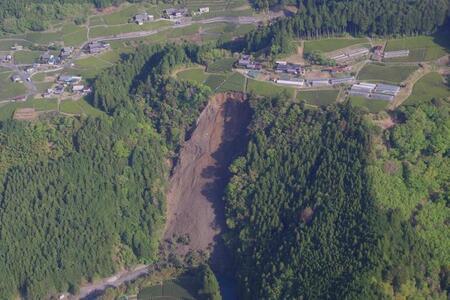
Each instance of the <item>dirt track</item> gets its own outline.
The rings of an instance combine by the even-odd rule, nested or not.
[[[213,265],[218,265],[224,259],[225,253],[224,248],[219,238],[220,233],[224,225],[224,205],[222,200],[224,189],[229,177],[228,166],[242,150],[245,143],[248,123],[250,119],[250,109],[242,93],[228,93],[226,94],[219,94],[212,98],[198,119],[197,126],[190,140],[186,142],[181,151],[179,160],[170,183],[170,188],[167,199],[167,217],[165,239],[175,239],[181,236],[189,236],[189,242],[185,245],[179,245],[176,251],[178,255],[184,255],[190,251],[211,251],[211,260]]]

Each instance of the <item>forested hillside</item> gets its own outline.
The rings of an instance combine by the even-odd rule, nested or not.
[[[168,173],[167,159],[171,158],[185,134],[197,117],[210,92],[209,88],[185,82],[175,82],[169,72],[176,66],[198,60],[209,51],[208,47],[166,45],[140,48],[138,52],[104,73],[96,80],[94,104],[109,114],[99,118],[87,118],[48,117],[34,123],[4,122],[0,128],[0,178],[2,182],[0,190],[0,299],[10,299],[19,293],[30,299],[42,299],[51,293],[65,291],[76,292],[81,279],[91,280],[110,274],[118,268],[140,262],[151,262],[155,257],[165,210],[164,195]]]
[[[348,105],[319,110],[306,110],[297,105],[290,105],[279,99],[260,99],[253,103],[255,115],[251,129],[251,138],[246,155],[236,160],[230,168],[234,175],[227,189],[226,202],[226,221],[231,233],[224,238],[235,254],[236,273],[241,286],[241,296],[246,299],[322,299],[327,298],[344,299],[379,299],[397,296],[430,297],[434,299],[445,299],[448,288],[449,239],[445,237],[448,230],[448,182],[449,126],[448,103],[428,104],[407,108],[401,113],[405,122],[387,133],[387,143],[393,145],[380,157],[375,157],[375,152],[380,151],[376,132],[364,121],[362,114]],[[382,170],[391,164],[396,172]],[[418,132],[419,143],[410,137]]]
[[[269,53],[276,54],[287,51],[290,38],[295,37],[308,38],[348,33],[355,35],[394,35],[431,34],[440,26],[444,24],[448,13],[449,5],[448,0],[428,1],[410,1],[406,0],[396,1],[387,0],[325,1],[301,0],[298,4],[298,13],[291,17],[281,19],[266,27],[261,27],[251,32],[245,37],[247,51],[257,51],[267,48]],[[253,1],[256,7],[265,8],[273,2],[263,1]]]

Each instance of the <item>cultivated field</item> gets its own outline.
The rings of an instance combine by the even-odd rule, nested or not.
[[[192,300],[198,299],[198,294],[199,284],[195,277],[182,277],[172,280],[164,281],[162,285],[159,285],[146,288],[140,291],[137,297],[138,300],[160,299],[161,300],[173,300],[177,299]]]
[[[0,120],[2,121],[6,120],[11,119],[16,109],[25,108],[33,108],[37,111],[42,111],[57,110],[57,99],[47,99],[43,100],[39,99],[40,100],[34,99],[36,100],[28,100],[24,102],[16,102],[12,103],[4,104],[0,107]]]
[[[331,38],[329,39],[307,40],[304,43],[304,52],[306,53],[314,51],[329,52],[348,47],[353,45],[367,43],[369,41],[365,38]]]
[[[211,73],[228,72],[232,70],[232,67],[236,59],[232,58],[225,58],[216,61],[213,63],[208,65],[207,70],[207,72]]]
[[[14,55],[14,59],[16,64],[31,64],[35,62],[39,59],[40,55],[44,52],[38,51],[34,51],[25,50],[21,51],[15,51]]]
[[[302,100],[306,101],[309,104],[317,106],[325,106],[336,102],[337,97],[339,92],[339,90],[319,90],[315,91],[299,91],[297,94],[297,99],[301,101]]]
[[[367,99],[363,97],[354,96],[350,96],[349,100],[352,104],[353,105],[357,107],[363,107],[367,108],[370,112],[375,113],[385,110],[389,103],[388,101],[369,99]]]
[[[251,79],[247,79],[247,86],[246,88],[247,92],[251,92],[257,95],[272,97],[277,96],[281,94],[286,94],[289,98],[293,99],[295,92],[295,88],[280,86],[270,82],[259,81]]]
[[[204,84],[211,88],[212,91],[220,92],[235,91],[240,92],[244,90],[245,77],[240,74],[231,72],[217,73],[209,73],[205,72],[203,68],[191,68],[177,73],[177,78],[185,80],[188,80]],[[220,69],[217,68],[217,71],[220,72]]]
[[[410,55],[407,57],[403,57],[387,59],[386,61],[397,62],[414,62],[434,60],[438,58],[443,56],[450,51],[450,39],[444,35],[437,35],[433,36],[425,36],[409,37],[397,39],[392,39],[387,42],[385,50],[388,51],[392,51],[408,49],[410,50]]]
[[[69,114],[82,115],[99,116],[105,113],[95,108],[88,103],[83,99],[80,99],[75,101],[70,100],[66,100],[62,101],[59,108],[60,112]]]
[[[397,84],[402,82],[413,72],[419,68],[415,65],[390,65],[373,63],[371,64],[367,64],[362,68],[358,74],[358,80],[374,81],[390,83]]]
[[[438,73],[434,72],[428,74],[424,76],[418,81],[416,83],[413,88],[412,93],[407,99],[404,104],[407,105],[418,103],[420,101],[425,101],[434,98],[439,98],[450,97],[450,91],[449,87],[444,84],[443,77]]]

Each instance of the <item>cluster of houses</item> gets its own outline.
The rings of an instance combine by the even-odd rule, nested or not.
[[[12,62],[13,57],[11,56],[13,55],[8,54],[7,55],[0,57],[0,61],[3,63],[8,63]]]
[[[253,57],[250,55],[242,55],[240,59],[237,61],[236,66],[240,68],[244,68],[250,70],[261,70],[262,68],[262,67],[261,63],[255,61]]]
[[[301,65],[297,64],[289,63],[285,61],[276,61],[275,72],[278,73],[286,73],[294,75],[298,75],[306,73],[305,72],[305,70]]]
[[[330,57],[330,59],[334,60],[339,64],[355,60],[362,58],[370,53],[369,49],[361,47],[362,48],[358,48],[347,50],[346,50]]]
[[[94,42],[90,42],[85,48],[85,52],[89,53],[90,54],[96,54],[101,53],[105,51],[110,49],[110,45],[109,43],[101,42],[102,41],[98,42],[96,41]]]
[[[142,13],[141,13],[134,16],[133,19],[134,22],[139,25],[143,25],[145,23],[154,21],[154,16],[152,15],[150,15],[146,12]]]
[[[360,82],[362,83],[353,84],[349,92],[350,95],[356,96],[360,96],[364,97],[368,99],[377,99],[381,100],[392,101],[399,92],[400,88],[399,86],[384,84],[377,84]]]
[[[73,94],[86,95],[90,93],[91,89],[80,83],[83,77],[80,76],[66,75],[62,75],[58,77],[56,87],[48,89],[45,93],[41,94],[45,98],[53,97],[51,96],[56,95],[60,95],[64,93],[66,87],[70,87],[70,90]]]
[[[59,55],[55,55],[50,53],[51,52],[47,51],[41,55],[39,59],[39,63],[44,64],[52,65],[56,65],[60,64],[71,56],[75,48],[71,47],[65,47],[60,50]]]
[[[188,9],[186,8],[168,8],[163,11],[163,18],[169,19],[170,20],[174,20],[182,18],[186,16],[188,16]]]
[[[171,20],[176,20],[189,16],[189,10],[186,8],[169,8],[164,10],[162,14],[162,18],[168,19]],[[134,22],[139,25],[143,25],[144,23],[151,22],[155,20],[155,18],[153,15],[149,15],[146,11],[142,13],[136,14],[133,18],[133,22]],[[195,16],[201,15],[207,13],[211,12],[210,11],[209,7],[200,7],[200,8],[192,13]]]

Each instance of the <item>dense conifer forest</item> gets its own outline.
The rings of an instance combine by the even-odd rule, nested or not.
[[[241,286],[241,296],[245,299],[320,299],[324,298],[347,299],[382,299],[397,296],[444,299],[449,287],[449,271],[448,266],[450,241],[448,237],[449,195],[449,103],[438,100],[399,110],[403,123],[385,132],[384,138],[365,121],[362,114],[347,104],[319,110],[306,110],[278,99],[258,99],[252,103],[255,112],[247,154],[234,162],[230,169],[234,175],[229,184],[226,197],[226,220],[230,233],[225,237],[229,247],[235,252],[236,274]]]
[[[249,33],[245,38],[245,46],[248,51],[259,51],[265,48],[269,54],[277,54],[286,52],[290,49],[289,42],[292,37],[305,38],[311,38],[349,33],[353,35],[364,35],[373,36],[428,34],[435,32],[446,20],[449,7],[449,0],[429,1],[410,1],[406,0],[394,1],[389,0],[325,1],[302,0],[296,2],[299,11],[291,17],[278,20],[274,22],[269,26],[259,28]],[[281,3],[281,1],[253,1],[255,8],[265,9],[275,4]]]

